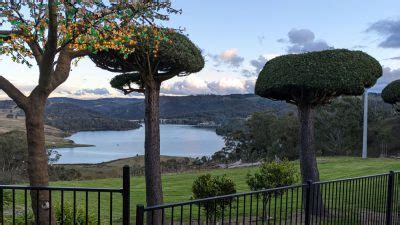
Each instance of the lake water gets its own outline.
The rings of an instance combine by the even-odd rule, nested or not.
[[[101,131],[79,132],[74,134],[68,138],[79,144],[83,144],[96,145],[91,147],[66,148],[56,149],[62,155],[60,159],[57,163],[64,164],[87,163],[97,163],[139,155],[143,155],[144,151],[144,126],[138,129],[126,131]],[[215,130],[211,129],[198,128],[187,125],[164,125],[160,125],[161,135],[161,154],[171,156],[183,156],[194,157],[207,155],[209,156],[224,147],[224,142],[221,136],[216,135]]]

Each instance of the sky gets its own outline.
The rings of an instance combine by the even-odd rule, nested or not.
[[[285,54],[292,54],[336,48],[344,48],[364,51],[377,59],[383,67],[383,75],[369,92],[380,92],[384,86],[400,77],[400,0],[305,0],[301,1],[287,0],[256,0],[250,1],[206,0],[172,0],[172,6],[183,11],[182,15],[172,15],[169,22],[162,22],[165,26],[177,28],[181,28],[202,51],[207,63],[201,72],[184,77],[177,77],[163,83],[161,92],[165,95],[232,94],[254,93],[254,84],[258,74],[267,61],[277,56]],[[113,76],[118,75],[97,68],[88,58],[81,60],[77,66],[72,69],[69,79],[54,92],[50,97],[67,97],[87,99],[110,97],[125,97],[122,93],[110,87],[109,82]],[[31,68],[14,63],[5,56],[0,56],[0,74],[8,79],[24,92],[28,94],[37,83],[38,77],[38,67]],[[0,91],[0,99],[7,98],[5,94]]]

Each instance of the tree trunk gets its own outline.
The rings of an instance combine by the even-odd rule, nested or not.
[[[29,105],[25,111],[26,117],[26,124],[28,148],[28,170],[30,185],[33,186],[49,186],[48,165],[48,158],[45,146],[44,121],[44,112],[47,96],[34,96],[36,95],[30,97]],[[54,210],[50,212],[49,191],[32,191],[30,192],[32,203],[32,208],[36,219],[41,225],[56,224]]]
[[[302,105],[298,107],[300,123],[300,164],[302,179],[303,184],[309,182],[307,181],[316,182],[320,181],[319,174],[316,157],[314,135],[314,112],[313,108],[309,105]],[[313,185],[312,196],[312,205],[311,210],[313,215],[320,215],[325,210],[323,205],[322,194],[319,185]]]
[[[151,206],[163,204],[163,198],[161,174],[160,163],[160,137],[159,114],[159,103],[160,85],[155,83],[150,84],[145,87],[145,169],[146,191],[146,195],[147,205]],[[154,212],[154,215],[148,214],[147,221],[148,224],[161,224],[161,212]]]

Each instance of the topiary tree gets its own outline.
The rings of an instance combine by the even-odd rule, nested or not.
[[[99,67],[109,71],[123,73],[111,79],[111,86],[128,94],[135,92],[144,93],[145,97],[145,164],[147,205],[152,205],[163,204],[160,162],[160,139],[159,116],[159,99],[161,83],[176,76],[185,76],[201,70],[204,66],[204,59],[199,48],[184,35],[172,30],[160,29],[159,31],[146,27],[140,29],[144,34],[138,42],[134,53],[125,56],[116,51],[101,51],[90,56],[93,62]],[[157,41],[157,32],[165,32],[167,40],[154,45]]]
[[[0,55],[9,56],[13,61],[31,66],[33,61],[37,66],[38,80],[36,85],[28,96],[26,95],[6,78],[0,75],[0,88],[25,112],[28,148],[28,173],[31,186],[47,186],[49,182],[47,153],[45,147],[44,120],[44,110],[47,99],[53,91],[68,79],[73,61],[99,50],[112,49],[128,54],[134,50],[136,32],[132,32],[138,26],[159,19],[165,20],[169,17],[163,13],[173,13],[178,11],[172,9],[169,2],[150,1],[146,0],[140,1],[121,1],[117,3],[106,1],[70,1],[43,0],[39,1],[0,1]],[[40,224],[49,224],[49,217],[55,225],[54,212],[49,206],[49,195],[46,190],[38,193],[31,191],[31,201],[38,204],[32,204],[33,211]],[[51,211],[53,215],[49,216]]]
[[[400,104],[399,106],[400,100],[400,80],[395,80],[387,85],[382,91],[381,96],[384,101],[385,102],[393,105],[394,109],[398,112],[400,112]]]
[[[259,96],[275,100],[283,100],[289,103],[297,106],[300,123],[300,160],[302,180],[304,182],[311,181],[315,182],[319,181],[319,174],[317,165],[314,141],[314,125],[313,116],[315,107],[328,103],[334,98],[341,95],[361,95],[365,89],[374,85],[376,81],[382,74],[382,68],[378,61],[364,52],[341,49],[329,50],[299,54],[294,54],[281,56],[268,61],[260,73],[255,86],[255,93]]]

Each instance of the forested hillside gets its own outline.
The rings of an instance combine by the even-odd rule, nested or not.
[[[125,130],[136,129],[140,127],[140,124],[136,122],[121,119],[110,117],[90,109],[81,107],[78,105],[66,103],[49,103],[46,108],[45,117],[45,123],[52,126],[60,129],[67,132],[71,133],[79,131],[109,130]]]
[[[282,114],[295,109],[285,103],[276,101],[266,100],[252,94],[242,95],[227,95],[223,96],[215,95],[183,96],[162,96],[160,102],[160,108],[161,118],[166,119],[186,119],[198,121],[213,121],[219,123],[224,120],[237,117],[241,118],[246,117],[257,111],[272,110]],[[133,120],[139,120],[143,119],[144,113],[144,108],[143,99],[138,99],[132,98],[128,99],[122,98],[110,98],[94,100],[79,100],[67,98],[53,98],[48,101],[51,103],[61,103],[75,105],[83,108],[92,110],[104,115],[110,116],[114,118]]]

